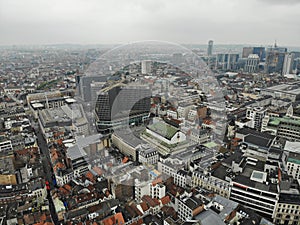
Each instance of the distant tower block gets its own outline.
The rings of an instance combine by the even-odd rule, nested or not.
[[[174,53],[173,56],[173,63],[178,64],[176,65],[183,63],[184,61],[183,54],[181,53]]]
[[[207,55],[210,56],[212,55],[213,45],[213,40],[209,40],[208,44]]]
[[[151,61],[149,60],[145,60],[141,62],[141,73],[144,74],[150,74],[151,72]]]
[[[291,74],[292,72],[294,60],[294,54],[292,53],[286,53],[284,60],[283,68],[282,73],[282,75]]]

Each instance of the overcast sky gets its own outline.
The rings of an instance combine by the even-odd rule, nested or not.
[[[209,39],[213,39],[216,44],[257,44],[268,45],[273,44],[275,38],[280,46],[300,46],[300,0],[0,0],[0,45],[15,44],[54,44],[61,43],[94,44],[107,44],[124,43],[143,40],[160,40],[183,43],[206,44]]]

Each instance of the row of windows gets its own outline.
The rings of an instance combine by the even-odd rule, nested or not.
[[[259,205],[257,202],[249,200],[250,199],[246,199],[240,196],[231,196],[230,199],[231,199],[246,206],[253,208],[254,210],[258,210],[262,212],[267,215],[271,215],[273,214],[273,210],[269,209],[263,208],[260,207],[260,203]]]
[[[247,194],[248,193],[241,192],[237,190],[232,190],[233,193],[236,193],[240,195],[245,196],[254,200],[263,202],[274,205],[275,203],[276,202],[271,200],[265,199],[260,197]]]
[[[300,167],[300,165],[290,164],[288,164],[288,168],[291,168],[293,170],[295,165],[295,168],[296,166],[298,170]]]
[[[285,209],[278,209],[278,212],[292,214],[296,213],[294,214],[299,214],[299,210],[295,210]]]
[[[181,203],[179,207],[179,217],[181,217],[181,219],[186,220],[187,218],[192,216],[192,212],[191,211],[185,204]]]
[[[274,205],[268,205],[268,204],[245,197],[232,193],[231,192],[231,197],[239,199],[245,203],[243,204],[249,204],[254,206],[261,210],[265,210],[268,211],[273,212]],[[261,208],[262,206],[263,208],[263,209]]]
[[[287,224],[292,225],[299,225],[300,223],[297,222],[299,221],[291,221],[288,219],[287,221],[279,219],[278,218],[275,222],[276,224],[281,225],[282,224],[283,225]]]
[[[210,181],[202,180],[194,178],[193,181],[193,185],[205,186],[209,186],[213,187],[217,189],[221,189],[229,191],[229,187],[230,188],[228,184],[223,182],[221,182],[217,180],[208,180]]]
[[[250,188],[249,187],[244,189],[237,185],[238,184],[233,184],[234,188],[239,189],[245,191],[247,188],[247,192],[252,193],[259,195],[262,195],[263,197],[276,198],[277,196],[276,194],[263,192],[261,191]]]
[[[293,208],[297,209],[300,209],[300,205],[295,205],[287,204],[283,204],[279,203],[278,206],[279,208],[283,207],[281,208],[288,208],[295,209]]]

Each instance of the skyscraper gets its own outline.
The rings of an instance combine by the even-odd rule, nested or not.
[[[79,81],[79,86],[78,88],[79,94],[82,98],[84,101],[89,102],[92,100],[91,88],[91,84],[94,82],[106,82],[108,78],[108,76],[82,76]]]
[[[149,60],[143,60],[141,63],[141,73],[144,74],[149,74],[151,71],[151,66],[152,62]]]
[[[282,73],[282,75],[291,74],[292,72],[294,60],[294,54],[292,53],[288,53],[290,54],[286,54],[284,60],[283,68]]]
[[[96,124],[98,132],[103,133],[110,133],[113,129],[123,127],[129,124],[134,123],[139,123],[148,117],[150,111],[151,97],[151,92],[149,87],[144,85],[127,85],[121,82],[120,83],[112,85],[103,89],[99,92],[95,108],[95,112]]]
[[[266,55],[265,47],[253,47],[253,52],[251,53],[256,54],[259,56],[261,62],[262,61],[265,59]]]
[[[239,54],[231,53],[219,53],[221,54],[217,54],[216,64],[216,68],[224,70],[235,70],[237,66],[237,63],[239,58]]]
[[[210,56],[212,55],[213,47],[213,40],[209,40],[208,44],[207,55]]]
[[[257,72],[259,63],[260,60],[258,55],[256,54],[250,54],[247,59],[246,62],[244,69],[245,72],[252,73]]]
[[[251,54],[253,54],[253,47],[243,47],[242,56],[242,58],[249,58],[247,57]]]
[[[183,63],[184,59],[183,61],[184,58],[182,53],[174,53],[172,59],[173,63],[176,65]]]
[[[243,50],[242,54],[242,58],[249,58],[247,57],[251,54],[255,54],[259,56],[260,61],[263,61],[264,60],[266,55],[265,52],[265,48],[263,47],[244,47]]]
[[[274,47],[268,48],[266,54],[265,69],[265,73],[282,73],[284,61],[287,50],[287,48],[282,47],[278,47],[276,43],[275,43]]]

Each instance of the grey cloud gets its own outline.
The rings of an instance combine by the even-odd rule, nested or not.
[[[214,39],[216,43],[250,43],[267,44],[272,43],[276,39],[284,45],[300,45],[300,29],[300,21],[293,18],[300,11],[295,5],[296,0],[249,0],[245,1],[237,0],[185,0],[100,0],[54,0],[50,1],[42,0],[0,0],[0,28],[1,32],[0,45],[7,44],[20,44],[71,43],[93,44],[100,43],[123,43],[141,40],[157,39],[182,43],[205,43],[210,39]],[[291,2],[281,7],[280,2]],[[275,7],[268,7],[271,3]]]
[[[300,4],[300,1],[298,0],[258,0],[261,2],[273,5],[295,5]]]

